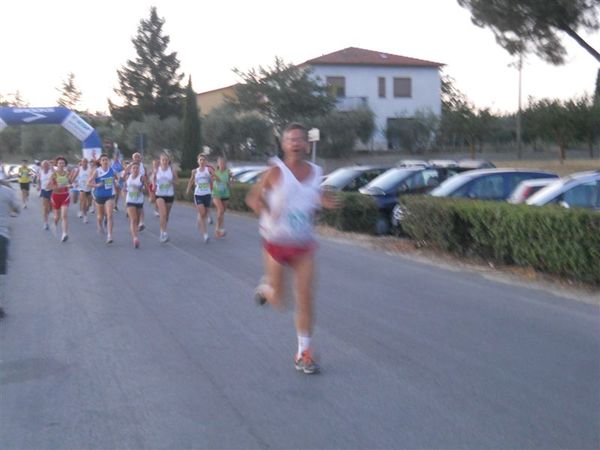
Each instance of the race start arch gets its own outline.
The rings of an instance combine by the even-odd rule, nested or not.
[[[82,142],[82,149],[83,157],[89,159],[97,159],[102,152],[102,147],[100,139],[95,129],[91,126],[76,113],[62,106],[56,107],[29,108],[11,107],[0,107],[0,132],[9,125],[28,125],[35,124],[60,125]]]

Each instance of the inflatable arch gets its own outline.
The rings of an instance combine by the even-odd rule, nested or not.
[[[5,128],[10,125],[51,124],[59,124],[82,142],[82,149],[83,157],[89,159],[97,159],[102,152],[102,148],[100,139],[95,129],[74,112],[64,107],[57,107],[30,108],[8,107],[0,107],[0,133]]]

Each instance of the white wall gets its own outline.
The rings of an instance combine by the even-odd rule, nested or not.
[[[328,76],[345,76],[345,85],[346,97],[367,97],[368,105],[375,115],[376,130],[373,139],[373,149],[387,149],[387,140],[385,134],[387,119],[397,117],[411,117],[419,110],[429,110],[437,115],[441,115],[441,83],[438,69],[429,67],[409,67],[314,65],[313,70],[313,76],[320,77],[324,84]],[[393,79],[398,77],[412,78],[412,98],[393,98]],[[386,81],[386,98],[378,98],[378,77],[384,77]]]

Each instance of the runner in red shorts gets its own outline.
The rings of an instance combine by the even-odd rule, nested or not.
[[[53,173],[50,179],[49,186],[52,190],[51,199],[51,205],[53,209],[54,217],[54,223],[55,231],[58,235],[58,231],[59,211],[60,213],[61,224],[62,230],[61,241],[64,242],[68,239],[68,208],[70,201],[69,191],[71,186],[71,181],[68,173],[66,169],[67,161],[64,157],[60,156],[55,159],[57,170]]]
[[[284,130],[282,138],[283,162],[278,158],[271,158],[272,166],[261,178],[248,195],[246,201],[249,207],[260,216],[260,231],[264,244],[265,276],[257,288],[255,298],[261,304],[266,302],[277,307],[282,305],[284,270],[287,265],[291,268],[294,276],[296,305],[295,322],[298,339],[298,350],[294,358],[294,365],[297,370],[308,374],[317,373],[320,367],[315,363],[311,345],[311,338],[314,326],[313,299],[314,257],[316,246],[314,231],[314,215],[320,207],[337,207],[337,202],[332,197],[323,195],[320,190],[321,168],[304,160],[309,148],[307,130],[302,124],[292,123]]]

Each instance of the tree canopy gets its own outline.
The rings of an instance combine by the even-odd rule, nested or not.
[[[596,0],[457,0],[460,5],[470,10],[472,16],[472,20],[477,26],[490,28],[494,34],[497,42],[512,55],[533,52],[543,59],[556,65],[565,63],[566,50],[561,41],[560,32],[564,32],[574,40],[600,62],[600,53],[585,41],[578,33],[580,29],[591,32],[599,29],[598,13],[600,9],[600,2]]]
[[[130,60],[118,71],[119,87],[115,91],[124,101],[124,106],[116,106],[109,99],[109,107],[114,117],[121,122],[128,123],[134,120],[140,120],[145,115],[157,115],[161,120],[171,116],[181,117],[184,94],[184,89],[181,84],[184,74],[179,72],[180,63],[175,52],[168,53],[167,49],[170,39],[162,30],[165,20],[158,17],[156,7],[151,7],[149,19],[142,19],[138,27],[137,34],[132,40],[137,56],[135,60]]]
[[[70,72],[67,76],[67,80],[63,81],[61,88],[55,88],[61,94],[57,100],[58,104],[72,110],[76,111],[82,94],[80,90],[77,89],[75,82],[75,77],[74,73]]]
[[[274,67],[254,69],[244,73],[234,68],[234,72],[245,82],[236,87],[237,100],[232,101],[236,107],[243,111],[257,111],[267,118],[274,126],[277,131],[281,131],[287,123],[294,121],[305,121],[309,119],[325,115],[334,108],[334,99],[327,94],[327,88],[310,76],[310,69],[287,64],[281,59],[276,56]]]

